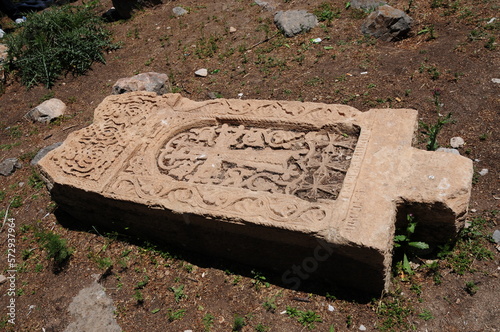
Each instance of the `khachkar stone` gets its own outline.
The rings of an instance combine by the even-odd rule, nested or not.
[[[451,154],[419,150],[411,146],[417,124],[417,111],[408,109],[377,109],[361,112],[349,106],[285,101],[235,100],[222,99],[194,102],[174,93],[161,96],[145,91],[107,97],[95,110],[94,124],[71,134],[60,147],[48,153],[39,163],[55,201],[76,219],[94,225],[147,238],[277,271],[286,285],[295,288],[304,282],[322,278],[337,283],[375,292],[388,288],[396,223],[404,223],[407,213],[413,213],[418,221],[416,239],[436,243],[443,242],[456,235],[466,214],[471,189],[472,165],[469,159]]]

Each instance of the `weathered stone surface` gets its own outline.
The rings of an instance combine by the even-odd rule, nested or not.
[[[107,97],[96,109],[93,125],[70,134],[62,146],[48,153],[39,163],[41,172],[48,182],[54,201],[78,220],[194,250],[272,269],[281,275],[285,285],[295,288],[306,280],[323,279],[374,292],[388,288],[395,224],[405,222],[407,213],[413,213],[419,222],[415,239],[431,242],[443,242],[456,235],[466,213],[471,190],[472,160],[457,155],[419,150],[411,147],[417,125],[417,111],[408,109],[378,109],[362,112],[348,106],[284,101],[234,100],[220,99],[194,102],[175,94],[133,93]]]
[[[47,100],[42,103],[31,110],[26,114],[26,117],[34,122],[39,122],[48,123],[55,119],[56,119],[64,114],[66,110],[66,106],[64,102],[56,98],[51,99]]]
[[[122,331],[121,327],[117,324],[114,313],[116,309],[111,298],[105,293],[105,289],[95,281],[92,285],[81,290],[78,295],[74,298],[68,309],[74,320],[63,332],[107,331],[108,332],[120,332]]]
[[[286,37],[292,37],[303,32],[307,32],[318,24],[317,16],[304,10],[290,10],[288,11],[279,11],[274,15],[274,21],[277,27],[283,32]]]
[[[22,165],[20,161],[16,158],[8,158],[6,159],[0,163],[0,175],[4,176],[8,176],[12,175],[15,171],[17,169],[23,168],[22,167]]]
[[[112,88],[112,94],[119,94],[136,91],[145,91],[154,92],[160,95],[165,93],[170,92],[171,87],[168,78],[167,74],[152,72],[146,72],[148,73],[143,73],[127,78],[122,78],[117,81]]]
[[[407,36],[411,28],[412,20],[407,14],[400,10],[387,5],[379,7],[367,17],[361,28],[363,34],[370,35],[385,41],[393,41],[401,39]]]

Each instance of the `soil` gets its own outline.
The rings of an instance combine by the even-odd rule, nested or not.
[[[475,173],[468,220],[485,220],[484,233],[488,239],[498,226],[499,197],[500,85],[491,80],[500,76],[498,19],[488,24],[499,13],[496,1],[388,1],[395,7],[407,11],[414,21],[410,35],[401,41],[385,42],[362,36],[360,27],[366,15],[346,7],[344,1],[329,1],[339,12],[340,17],[321,24],[309,32],[292,38],[282,36],[273,24],[273,13],[249,0],[214,1],[184,0],[171,1],[136,12],[130,19],[107,23],[115,41],[123,43],[121,48],[106,54],[106,64],[96,63],[85,76],[60,78],[51,90],[42,86],[26,89],[15,75],[8,75],[0,87],[0,160],[13,157],[21,158],[24,165],[11,176],[0,178],[0,189],[5,195],[0,207],[5,211],[15,197],[22,201],[8,211],[15,222],[17,267],[14,297],[9,296],[10,281],[0,285],[0,325],[8,331],[62,331],[73,321],[67,307],[80,290],[92,284],[96,273],[116,307],[116,320],[124,331],[204,331],[212,320],[212,331],[231,331],[239,315],[247,324],[240,331],[305,331],[309,328],[284,312],[288,307],[317,314],[322,320],[314,323],[317,331],[338,331],[359,330],[362,324],[367,330],[470,331],[497,331],[500,325],[499,253],[492,241],[481,244],[493,253],[492,259],[474,259],[464,274],[457,274],[446,260],[438,261],[442,281],[438,284],[423,265],[410,277],[400,271],[394,274],[393,290],[388,294],[363,294],[347,289],[311,284],[298,291],[285,288],[277,276],[242,265],[173,248],[163,247],[86,228],[57,212],[47,190],[36,182],[36,171],[28,162],[40,148],[65,139],[69,133],[91,124],[94,109],[111,91],[112,85],[120,78],[151,71],[168,73],[174,91],[193,100],[207,100],[209,93],[226,98],[293,100],[346,104],[364,111],[374,108],[416,108],[423,123],[435,124],[439,115],[452,114],[453,122],[445,125],[437,138],[440,146],[449,147],[450,137],[461,136],[467,143],[458,151],[474,161]],[[29,123],[23,117],[30,109],[49,97],[59,98],[68,105],[67,116],[49,125]],[[73,253],[66,266],[56,266],[36,239],[39,231],[52,231],[66,240]],[[273,1],[278,10],[305,9],[311,12],[319,8],[322,0]],[[15,325],[9,324],[6,307],[13,297],[16,305]],[[111,0],[98,1],[96,12],[102,14],[111,7]],[[172,10],[177,5],[190,10],[186,16],[173,17]],[[0,21],[7,32],[14,33],[15,26],[5,17]],[[1,273],[9,277],[6,253],[0,261]],[[3,252],[7,252],[7,226],[0,234]],[[418,134],[415,146],[425,149],[426,135]],[[195,77],[194,72],[201,68],[208,68],[208,77]],[[178,310],[185,310],[183,318],[173,319]],[[313,44],[311,38],[322,38],[322,43]],[[484,177],[477,173],[483,169],[489,169]]]

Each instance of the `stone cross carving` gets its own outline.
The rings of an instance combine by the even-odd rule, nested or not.
[[[349,106],[285,101],[235,100],[221,99],[195,102],[174,94],[159,96],[145,91],[106,97],[96,110],[93,124],[71,134],[60,147],[50,152],[38,163],[55,201],[78,220],[180,246],[276,270],[282,274],[285,285],[296,288],[303,282],[320,278],[373,292],[388,288],[395,224],[404,222],[406,213],[414,213],[419,221],[420,239],[430,242],[443,242],[454,236],[461,226],[466,213],[471,190],[472,166],[470,159],[452,154],[422,151],[411,146],[417,124],[417,111],[408,109],[377,109],[361,112]]]

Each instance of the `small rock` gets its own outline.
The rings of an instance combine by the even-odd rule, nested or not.
[[[317,25],[318,21],[316,16],[304,10],[291,10],[287,11],[278,11],[274,17],[274,21],[277,27],[283,32],[286,37],[292,37],[303,32],[307,32]]]
[[[113,95],[137,91],[145,91],[154,92],[160,95],[170,92],[170,88],[171,89],[167,74],[154,72],[146,72],[148,73],[143,73],[130,77],[126,78],[122,78],[116,81],[112,88],[112,93]]]
[[[473,224],[469,221],[465,221],[464,224],[464,229],[467,229],[471,227],[472,225]]]
[[[500,84],[500,79],[498,78],[492,78],[492,82],[498,84]]]
[[[475,209],[471,209],[470,211],[471,213],[475,213],[478,211]]]
[[[271,4],[268,2],[260,0],[256,0],[253,2],[258,5],[269,11],[273,11],[275,10],[275,6],[272,4]]]
[[[33,159],[31,160],[30,164],[32,165],[36,165],[46,154],[52,150],[53,150],[58,147],[62,144],[62,142],[58,142],[40,149]]]
[[[193,332],[193,330],[184,330],[184,332]]]
[[[233,27],[230,27],[229,30],[230,33],[233,33],[237,31],[237,29]]]
[[[331,312],[333,312],[335,310],[333,306],[329,304],[328,306],[328,310]]]
[[[181,7],[174,7],[172,10],[175,16],[181,16],[187,14],[188,12],[187,10]]]
[[[56,98],[51,99],[47,100],[42,103],[31,110],[26,114],[26,117],[34,122],[48,123],[55,119],[64,115],[66,109],[66,105],[60,100]]]
[[[460,155],[459,151],[457,149],[453,149],[440,147],[435,151],[440,152],[445,152],[454,154],[459,155]]]
[[[21,189],[25,184],[24,182],[19,182],[18,185]]]
[[[195,73],[196,76],[205,77],[208,75],[208,70],[204,68],[197,70]]]
[[[210,99],[217,99],[217,95],[213,92],[208,92],[207,95]]]
[[[7,282],[7,279],[4,275],[0,275],[0,284],[3,284],[6,280]]]
[[[477,173],[480,174],[478,175],[485,176],[487,173],[488,175],[488,169],[483,169]]]
[[[450,139],[450,145],[454,148],[460,148],[464,146],[465,142],[463,138],[459,137],[454,137]]]
[[[0,162],[0,175],[7,176],[9,176],[14,173],[16,169],[21,169],[22,165],[17,158],[7,158],[9,159],[5,159],[1,164]]]
[[[399,40],[407,36],[408,32],[410,31],[413,20],[407,14],[400,10],[387,5],[383,5],[369,15],[363,24],[361,29],[363,34],[373,36],[385,41],[394,41]]]
[[[366,327],[364,325],[360,325],[359,330],[362,331],[366,331]]]
[[[492,236],[493,240],[498,244],[500,244],[500,230],[495,230]]]

